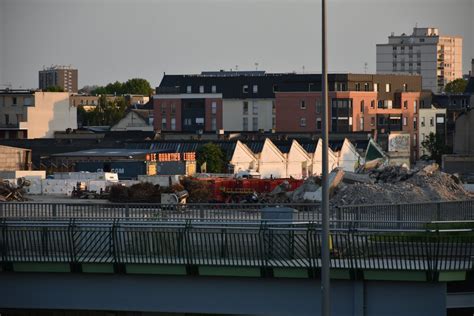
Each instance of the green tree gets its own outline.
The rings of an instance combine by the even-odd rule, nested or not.
[[[150,95],[153,93],[153,89],[151,88],[150,84],[147,80],[140,78],[134,78],[129,80],[123,84],[123,93],[128,94]]]
[[[457,79],[456,79],[448,83],[445,88],[445,92],[450,93],[463,93],[465,90],[468,82],[465,80],[461,78]]]
[[[435,160],[438,164],[439,162],[440,164],[442,155],[447,153],[448,149],[441,137],[438,135],[433,134],[435,133],[430,133],[422,142],[421,144],[424,149],[430,153],[430,159]]]
[[[115,83],[109,83],[105,88],[107,94],[121,95],[125,93],[124,90],[124,84],[118,81],[113,82]]]
[[[64,92],[64,89],[62,87],[58,86],[50,86],[43,90],[46,92]]]
[[[208,143],[199,147],[197,151],[197,163],[199,167],[204,163],[206,163],[206,171],[212,173],[219,173],[224,172],[225,164],[224,153],[218,145],[212,143]]]
[[[78,116],[79,116],[83,126],[111,126],[115,124],[124,117],[127,107],[125,100],[123,97],[116,98],[112,101],[108,101],[105,95],[101,95],[98,101],[98,103],[94,110],[86,112],[83,108],[79,107],[78,112]]]

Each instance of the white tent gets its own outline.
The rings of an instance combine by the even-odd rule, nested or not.
[[[259,166],[258,170],[262,178],[271,178],[269,177],[278,178],[287,178],[286,167],[286,159],[279,149],[275,146],[271,140],[267,138],[264,143],[264,145],[258,159]]]
[[[345,138],[341,149],[338,154],[338,167],[342,167],[344,171],[349,171],[354,172],[358,168],[361,163],[361,157],[354,145],[346,138]]]
[[[241,171],[245,171],[251,169],[255,169],[258,165],[256,156],[246,145],[239,141],[237,141],[230,163],[234,168],[234,173]]]
[[[293,140],[289,151],[287,155],[287,173],[286,171],[288,177],[292,177],[298,179],[305,178],[309,173],[308,169],[311,165],[311,158],[301,145],[295,140]]]
[[[322,139],[319,139],[316,148],[314,155],[313,153],[312,168],[312,174],[315,175],[321,175],[322,171]],[[338,166],[337,164],[338,160],[336,154],[330,149],[332,148],[328,148],[328,166],[329,172],[336,168]]]

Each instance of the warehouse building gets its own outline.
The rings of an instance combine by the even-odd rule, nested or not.
[[[139,175],[193,175],[196,171],[196,161],[194,152],[179,153],[166,150],[134,149],[128,149],[121,148],[117,149],[95,149],[64,153],[60,154],[53,154],[52,158],[56,161],[56,165],[66,165],[70,170],[86,172],[114,172],[118,174],[120,179],[137,179]]]

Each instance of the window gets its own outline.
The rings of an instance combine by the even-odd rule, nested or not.
[[[318,100],[316,102],[316,113],[321,113],[322,108],[321,110],[322,105],[321,107],[321,102],[322,101]]]
[[[245,117],[243,119],[243,131],[248,131],[248,119],[249,118]]]
[[[7,114],[5,114],[5,124],[8,125],[10,124],[9,117],[9,115]]]
[[[408,102],[406,99],[403,103],[403,107],[404,109],[408,109]]]
[[[363,131],[364,129],[364,117],[360,117],[360,123],[359,121],[360,126],[359,127],[360,131]]]
[[[407,124],[407,117],[403,117],[403,126],[406,126]]]
[[[199,93],[204,93],[204,86],[200,85],[202,86],[199,86]]]
[[[371,100],[371,108],[375,108],[375,100]]]
[[[417,101],[415,100],[413,104],[414,106],[414,113],[417,113]]]
[[[355,89],[356,91],[360,91],[360,83],[356,83],[355,85]]]
[[[425,117],[422,117],[421,120],[421,126],[424,127],[425,125]]]
[[[394,45],[392,49],[395,51],[397,50],[397,47],[395,46]]]
[[[212,93],[216,93],[217,90],[215,85],[212,85],[211,90]]]
[[[192,88],[189,84],[187,87],[187,93],[192,93]]]
[[[248,115],[248,103],[249,102],[245,101],[243,103],[243,115]]]
[[[300,118],[300,127],[306,127],[306,118]]]
[[[373,85],[373,91],[379,92],[377,91],[379,91],[378,86],[377,82],[376,84],[375,82]]]
[[[360,103],[360,112],[363,113],[364,113],[364,100],[361,100]]]
[[[415,134],[413,134],[413,145],[416,146],[417,144],[417,135]]]
[[[316,124],[316,128],[317,130],[321,130],[322,128],[322,123],[321,118],[317,118]]]
[[[253,102],[252,110],[252,114],[254,115],[258,115],[258,105],[254,103]]]
[[[276,108],[275,101],[272,101],[272,114],[275,115],[276,113]]]
[[[167,105],[163,104],[161,106],[161,112],[164,116],[166,113],[166,106]]]
[[[253,93],[258,93],[258,85],[253,85]]]
[[[413,119],[413,122],[414,130],[417,130],[417,119],[416,115]]]
[[[192,124],[192,122],[191,118],[186,118],[184,121],[184,125],[189,126],[193,125]]]
[[[165,130],[167,128],[166,119],[167,118],[162,118],[162,130]]]
[[[407,85],[405,82],[402,87],[402,91],[405,92],[407,92]]]
[[[434,126],[434,119],[432,116],[430,119],[430,126]]]
[[[375,117],[371,117],[371,121],[370,125],[373,126],[375,126]]]
[[[425,39],[424,38],[420,38],[419,42],[425,42]]]
[[[171,104],[171,114],[175,114],[176,112],[176,105],[175,104]]]
[[[277,92],[278,90],[278,85],[273,85],[273,92]]]
[[[248,93],[248,85],[244,85],[243,88],[243,93]]]
[[[366,82],[364,85],[364,89],[365,91],[369,91],[370,87],[369,88],[369,83]]]
[[[391,90],[391,84],[387,83],[385,86],[385,90],[386,92],[390,92]]]
[[[216,118],[214,116],[211,120],[211,130],[215,131],[217,128],[216,122]]]
[[[252,120],[252,129],[253,131],[257,131],[258,129],[258,117],[253,117]]]
[[[216,114],[217,106],[216,102],[214,100],[211,105],[211,114],[215,114],[214,115]]]
[[[306,104],[304,100],[303,99],[300,103],[300,109],[305,110],[306,108]]]
[[[174,130],[172,131],[176,130],[176,120],[175,118],[171,118],[171,130]]]

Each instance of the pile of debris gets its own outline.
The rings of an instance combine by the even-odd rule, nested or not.
[[[26,201],[28,200],[24,197],[26,192],[23,188],[30,185],[30,181],[23,178],[18,178],[16,184],[11,182],[7,180],[0,180],[0,202],[19,201]]]
[[[411,203],[435,201],[442,201],[470,199],[474,198],[473,195],[465,190],[460,180],[455,175],[451,175],[440,171],[438,164],[432,164],[420,169],[410,169],[405,166],[380,166],[374,169],[370,170],[361,171],[361,173],[346,173],[342,183],[337,188],[334,195],[331,200],[331,205],[335,206],[367,204],[406,203]]]

